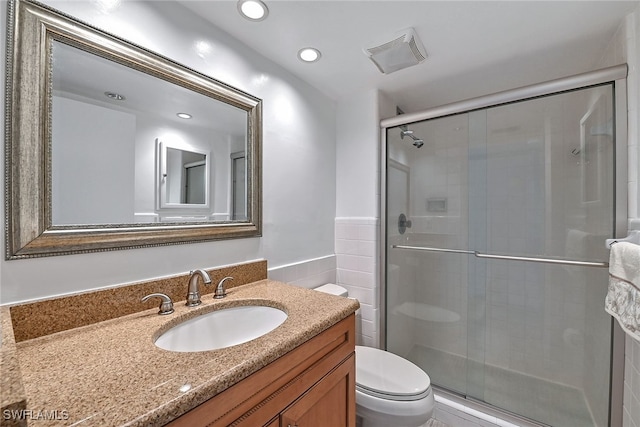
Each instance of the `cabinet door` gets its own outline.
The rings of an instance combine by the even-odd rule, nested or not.
[[[285,410],[281,415],[281,427],[355,427],[356,418],[355,409],[355,355],[353,354],[327,375]]]
[[[277,418],[268,423],[265,427],[280,427],[279,419]]]

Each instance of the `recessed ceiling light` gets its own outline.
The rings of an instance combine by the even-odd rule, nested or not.
[[[211,44],[209,42],[202,40],[195,42],[194,46],[196,53],[199,57],[204,58],[209,55],[210,55],[213,49]]]
[[[265,3],[260,0],[239,0],[237,4],[238,10],[243,17],[252,21],[260,21],[265,19],[268,15],[268,9]]]
[[[298,55],[299,59],[305,62],[315,62],[319,60],[321,56],[321,52],[314,48],[309,47],[301,49],[298,53]]]
[[[119,101],[123,101],[126,99],[123,95],[113,92],[112,92],[106,91],[108,92],[104,92],[104,95],[111,99]]]
[[[190,114],[181,112],[182,113],[177,113],[177,116],[180,118],[184,119],[188,119],[192,118],[192,114],[191,116]]]
[[[97,0],[96,2],[101,10],[106,13],[108,13],[117,9],[121,4],[121,0]]]

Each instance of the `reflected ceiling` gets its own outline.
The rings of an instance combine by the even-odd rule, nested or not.
[[[211,98],[160,79],[151,78],[146,74],[57,41],[53,48],[53,87],[55,95],[62,95],[105,107],[135,114],[140,113],[161,117],[166,121],[197,126],[225,134],[243,136],[238,134],[238,130],[244,131],[246,127],[246,116],[236,108],[220,102],[212,102]],[[115,93],[124,96],[124,100],[114,100],[106,96],[105,92]],[[180,112],[192,114],[192,118],[186,121],[177,117]]]

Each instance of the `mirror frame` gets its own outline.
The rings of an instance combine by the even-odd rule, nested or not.
[[[235,238],[261,237],[262,230],[262,196],[261,169],[262,147],[262,100],[113,35],[109,34],[44,5],[28,0],[8,0],[7,60],[5,114],[5,256],[6,260],[188,243]],[[53,39],[197,92],[246,111],[247,115],[247,220],[187,223],[99,224],[93,225],[53,226],[52,221],[51,145],[52,135],[51,45]]]

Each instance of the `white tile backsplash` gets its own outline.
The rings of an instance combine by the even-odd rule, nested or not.
[[[377,279],[379,269],[377,244],[379,233],[379,220],[375,218],[362,217],[336,218],[335,225],[335,255],[328,256],[275,267],[268,269],[268,278],[307,288],[313,288],[326,283],[335,283],[347,288],[350,297],[357,298],[361,306],[357,318],[357,344],[378,347],[380,322],[379,315],[379,303]]]
[[[307,288],[313,288],[326,283],[336,283],[336,255],[327,256],[285,265],[272,268],[268,268],[268,279],[275,280]]]
[[[337,267],[336,277],[337,283],[347,289],[350,297],[357,298],[361,306],[359,318],[360,323],[357,344],[378,347],[380,322],[379,317],[378,275],[379,267],[377,244],[379,237],[379,219],[371,217],[340,217],[335,220],[336,259]]]

